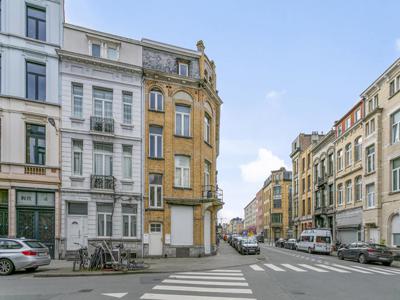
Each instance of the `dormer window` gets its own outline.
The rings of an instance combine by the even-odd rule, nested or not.
[[[118,58],[118,51],[117,47],[112,46],[108,46],[107,49],[107,58],[111,60],[117,60]]]
[[[89,37],[89,51],[91,56],[97,58],[102,58],[112,60],[118,60],[119,58],[119,51],[120,45],[117,43],[106,41],[101,40],[96,38],[97,37]]]
[[[93,53],[91,53],[93,57],[100,58],[101,56],[101,46],[100,44],[92,43],[91,52]]]
[[[188,77],[189,73],[189,65],[186,63],[179,62],[178,65],[178,73],[181,77],[182,76]]]

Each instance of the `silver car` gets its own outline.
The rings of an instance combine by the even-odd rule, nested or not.
[[[28,271],[34,271],[40,266],[49,265],[51,260],[49,253],[49,249],[44,245],[38,241],[34,240],[24,239],[14,239],[0,238],[0,275],[8,275],[15,271],[24,269]]]

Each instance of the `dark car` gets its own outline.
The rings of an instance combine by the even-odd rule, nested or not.
[[[275,241],[275,247],[279,247],[282,248],[284,247],[285,239],[281,238],[279,238],[279,239]]]
[[[238,245],[238,250],[242,255],[249,254],[260,254],[260,249],[256,239],[254,238],[245,238],[241,239]]]
[[[284,248],[292,250],[296,250],[297,246],[297,240],[295,239],[288,239],[288,240],[284,242]]]
[[[257,235],[256,238],[257,242],[262,243],[264,243],[264,236],[262,235]]]
[[[236,236],[233,240],[233,245],[232,245],[235,249],[239,251],[239,247],[240,241],[244,238],[241,236]]]
[[[353,243],[349,245],[345,245],[340,248],[337,253],[339,259],[343,260],[344,259],[354,260],[364,264],[371,262],[380,262],[386,266],[390,266],[392,263],[394,258],[392,253],[389,248],[384,245],[370,243],[358,242],[357,243]]]

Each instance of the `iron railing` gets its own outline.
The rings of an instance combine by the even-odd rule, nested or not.
[[[210,185],[206,185],[202,187],[202,193],[204,198],[209,199],[214,199],[218,200],[222,202],[223,200],[223,190],[221,189],[217,186]]]
[[[91,175],[91,188],[96,189],[110,190],[114,190],[115,182],[115,180],[113,176],[99,175]]]
[[[91,116],[90,121],[90,128],[92,131],[106,133],[110,134],[114,133],[114,119],[110,118],[99,117],[95,116]]]

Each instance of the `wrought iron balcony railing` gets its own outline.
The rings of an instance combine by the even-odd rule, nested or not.
[[[90,128],[92,131],[106,133],[110,134],[114,133],[114,119],[110,118],[99,117],[95,116],[91,116],[90,123]]]
[[[204,198],[209,199],[213,199],[218,200],[222,202],[223,200],[223,190],[218,187],[219,186],[206,185],[202,187],[202,193]]]
[[[96,189],[110,190],[114,190],[115,184],[115,179],[113,176],[99,175],[91,175],[91,188]]]

